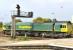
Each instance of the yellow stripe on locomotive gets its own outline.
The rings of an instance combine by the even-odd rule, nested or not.
[[[18,27],[23,29],[26,28],[32,28],[32,26],[20,26]]]

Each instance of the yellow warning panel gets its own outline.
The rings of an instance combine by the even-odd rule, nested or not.
[[[65,23],[62,24],[61,32],[68,32],[67,24]]]
[[[61,32],[68,32],[68,29],[66,28],[61,28]]]

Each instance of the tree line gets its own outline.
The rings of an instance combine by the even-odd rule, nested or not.
[[[38,17],[36,18],[35,18],[31,21],[34,23],[45,23],[54,21],[58,21],[55,19],[51,20],[50,18],[46,18]],[[16,23],[19,22],[23,22],[19,19],[16,19],[15,21]]]

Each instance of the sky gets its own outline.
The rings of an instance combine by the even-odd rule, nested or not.
[[[71,21],[71,19],[73,15],[73,0],[0,0],[0,21],[3,22],[10,22],[12,20],[11,16],[13,11],[16,11],[16,5],[19,4],[21,8],[21,11],[28,12],[32,11],[33,13],[33,18],[17,18],[20,19],[24,22],[32,22],[32,19],[35,18],[40,17],[54,19],[55,18],[60,21]]]

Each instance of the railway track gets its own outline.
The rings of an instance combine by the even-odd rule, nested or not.
[[[0,50],[54,50],[52,49],[13,49],[5,48],[1,48]]]
[[[73,50],[73,48],[62,47],[56,46],[46,45],[42,45],[36,46],[37,45],[33,46],[0,46],[0,50]],[[31,40],[35,40],[33,39],[38,40],[46,40],[47,39],[48,40],[53,38],[49,38],[39,37],[31,37]]]
[[[3,50],[7,50],[5,49],[10,50],[73,50],[73,48],[69,48],[61,47],[54,46],[44,45],[45,46],[40,45],[38,46],[0,46],[0,48]]]

